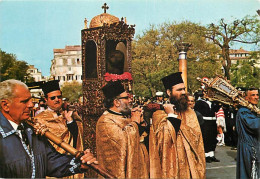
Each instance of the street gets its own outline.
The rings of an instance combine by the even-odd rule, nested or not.
[[[229,146],[217,146],[215,153],[215,157],[221,161],[219,162],[206,163],[206,178],[209,179],[224,179],[226,178],[231,179],[236,178],[236,162],[235,160],[237,151],[235,150],[231,150],[231,147]]]

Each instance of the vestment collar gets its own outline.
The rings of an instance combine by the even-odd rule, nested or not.
[[[51,111],[57,114],[57,116],[60,116],[62,113],[62,108],[58,111],[57,112],[52,109],[49,107],[46,108],[48,109],[46,110]]]
[[[123,116],[123,114],[118,112],[112,111],[114,110],[107,109],[108,112],[113,114]]]

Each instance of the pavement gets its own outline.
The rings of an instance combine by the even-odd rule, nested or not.
[[[215,153],[215,157],[221,161],[219,162],[206,163],[206,178],[209,179],[235,179],[236,177],[236,161],[235,161],[237,150],[231,150],[231,147],[229,146],[217,146]]]

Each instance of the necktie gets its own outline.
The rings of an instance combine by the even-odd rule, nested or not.
[[[25,132],[24,126],[23,125],[19,125],[17,129],[21,131],[22,136],[22,140],[24,141],[27,146],[29,146],[29,142],[27,136]]]

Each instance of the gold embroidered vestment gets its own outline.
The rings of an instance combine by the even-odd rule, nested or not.
[[[148,153],[146,148],[144,144],[140,142],[140,138],[139,133],[138,126],[135,122],[131,122],[131,120],[120,115],[113,114],[105,111],[99,119],[97,123],[96,130],[97,159],[100,165],[107,169],[107,171],[113,175],[117,178],[149,178],[149,164]]]
[[[64,116],[63,115],[63,111],[60,116],[57,116],[56,112],[48,110],[45,110],[39,114],[35,117],[39,123],[46,125],[50,132],[59,137],[65,142],[73,146],[73,137],[71,133],[70,133],[68,129],[66,120]],[[78,133],[77,140],[76,149],[80,151],[83,151],[83,137],[82,139],[83,131],[83,126],[82,121],[79,116],[75,115],[72,115],[72,118],[76,121],[78,128]],[[59,153],[64,154],[66,153],[66,151],[51,141],[50,142],[53,146]],[[84,178],[84,174],[76,174],[65,178]]]
[[[206,167],[204,149],[203,141],[201,131],[195,112],[189,108],[189,109],[180,115],[178,115],[178,118],[181,119],[181,125],[176,137],[175,128],[167,118],[167,114],[163,110],[159,110],[153,113],[153,123],[150,129],[149,147],[150,161],[150,166],[151,178],[205,178],[206,171]]]

